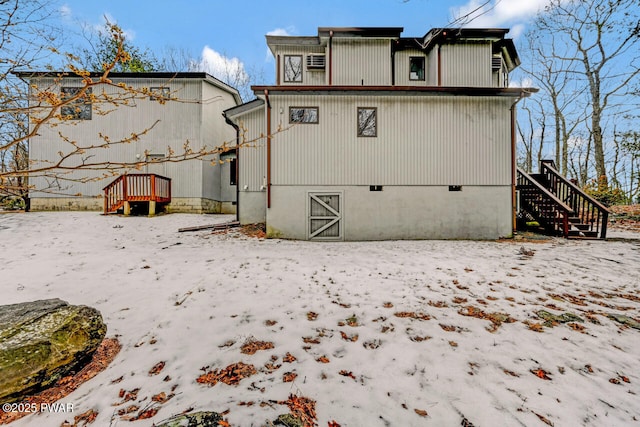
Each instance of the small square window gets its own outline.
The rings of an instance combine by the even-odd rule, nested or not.
[[[303,62],[302,55],[284,55],[284,82],[302,82],[302,72],[303,68],[302,66]]]
[[[67,119],[84,120],[91,120],[92,116],[92,88],[86,88],[84,92],[76,99],[75,99],[68,104],[61,107],[60,112],[63,117]],[[80,94],[83,88],[79,87],[61,87],[61,99],[64,101],[77,96]]]
[[[151,87],[150,90],[151,94],[149,98],[150,100],[155,101],[164,101],[168,100],[170,95],[170,91],[168,87]]]
[[[357,114],[357,120],[358,124],[357,135],[359,137],[377,137],[377,108],[367,107],[358,107]]]
[[[290,107],[289,112],[289,122],[292,123],[312,124],[316,124],[319,122],[318,115],[318,107]]]
[[[425,81],[425,57],[409,57],[410,73],[410,80]]]
[[[235,185],[237,184],[237,160],[238,159],[234,158],[229,161],[230,185],[234,186]]]

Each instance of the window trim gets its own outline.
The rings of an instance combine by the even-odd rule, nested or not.
[[[229,161],[229,186],[233,186],[237,185],[237,158],[231,158]]]
[[[378,124],[377,115],[378,107],[357,107],[356,121],[357,129],[357,137],[370,138],[374,138],[378,136]],[[365,110],[369,110],[373,112],[374,122],[374,128],[373,126],[374,134],[372,135],[368,135],[363,132],[367,129],[361,129],[360,116],[360,112]]]
[[[62,86],[60,89],[60,99],[64,101],[78,94],[81,90],[85,89],[84,94],[80,97],[68,104],[60,107],[60,114],[64,119],[73,120],[92,120],[92,112],[93,108],[91,99],[92,95],[92,87],[83,88],[82,86]],[[88,113],[85,115],[82,113]]]
[[[304,62],[303,55],[299,54],[289,55],[283,55],[284,59],[283,64],[283,78],[285,83],[303,83],[303,66]],[[293,75],[294,79],[289,79],[287,72],[287,65],[291,63],[288,60],[292,58],[299,58],[299,79],[297,80],[294,78],[297,76]]]
[[[426,79],[426,58],[423,56],[409,56],[409,80],[412,81],[425,81]],[[412,78],[412,60],[415,60],[418,59],[422,60],[422,77],[420,78]]]
[[[290,106],[289,109],[289,123],[292,124],[319,124],[319,107],[317,106]],[[292,118],[292,110],[294,109],[311,110],[315,110],[316,112],[315,117],[315,121],[303,121],[305,120],[297,121],[293,121]],[[303,112],[303,116],[304,118],[304,114]]]
[[[150,87],[149,89],[150,91],[149,100],[154,101],[164,101],[169,99],[170,95],[170,91],[169,87],[164,86],[161,86],[157,87]],[[155,96],[155,94],[159,95],[160,96]]]

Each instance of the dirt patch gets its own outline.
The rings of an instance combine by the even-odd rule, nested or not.
[[[256,223],[254,224],[247,224],[240,227],[239,230],[241,233],[249,237],[258,238],[262,239],[266,237],[266,227],[265,223]]]
[[[634,205],[621,205],[608,207],[612,214],[609,217],[609,226],[613,229],[617,229],[638,232],[640,232],[640,204]]]

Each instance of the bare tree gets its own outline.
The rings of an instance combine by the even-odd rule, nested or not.
[[[623,104],[620,100],[631,93],[632,84],[637,81],[640,74],[640,51],[637,46],[640,39],[640,9],[636,0],[553,0],[538,17],[536,24],[538,29],[567,47],[564,52],[550,52],[546,55],[564,64],[563,68],[569,71],[575,81],[581,81],[588,89],[588,95],[585,99],[589,107],[588,116],[590,137],[595,165],[595,170],[601,184],[607,186],[607,164],[605,159],[607,130],[605,128],[605,119],[613,112],[619,114]]]
[[[27,110],[28,100],[24,85],[12,74],[17,70],[26,69],[39,66],[52,59],[63,40],[62,31],[54,23],[55,12],[50,2],[45,0],[0,0],[0,201],[23,199],[25,207],[29,207],[28,190],[28,180],[26,176],[11,173],[28,169],[29,165],[27,139],[28,129]]]
[[[158,61],[153,53],[147,48],[138,47],[134,43],[127,39],[124,33],[119,38],[114,38],[111,29],[113,26],[105,16],[105,25],[97,29],[91,26],[85,25],[82,26],[82,34],[87,46],[79,48],[77,53],[79,67],[89,71],[100,72],[104,72],[107,66],[115,64],[111,72],[150,72],[157,71],[159,67]],[[118,62],[114,61],[120,48],[126,52],[129,57],[127,61]]]

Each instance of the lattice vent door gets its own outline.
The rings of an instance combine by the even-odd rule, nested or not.
[[[339,240],[342,239],[342,234],[341,193],[309,193],[309,239]]]

